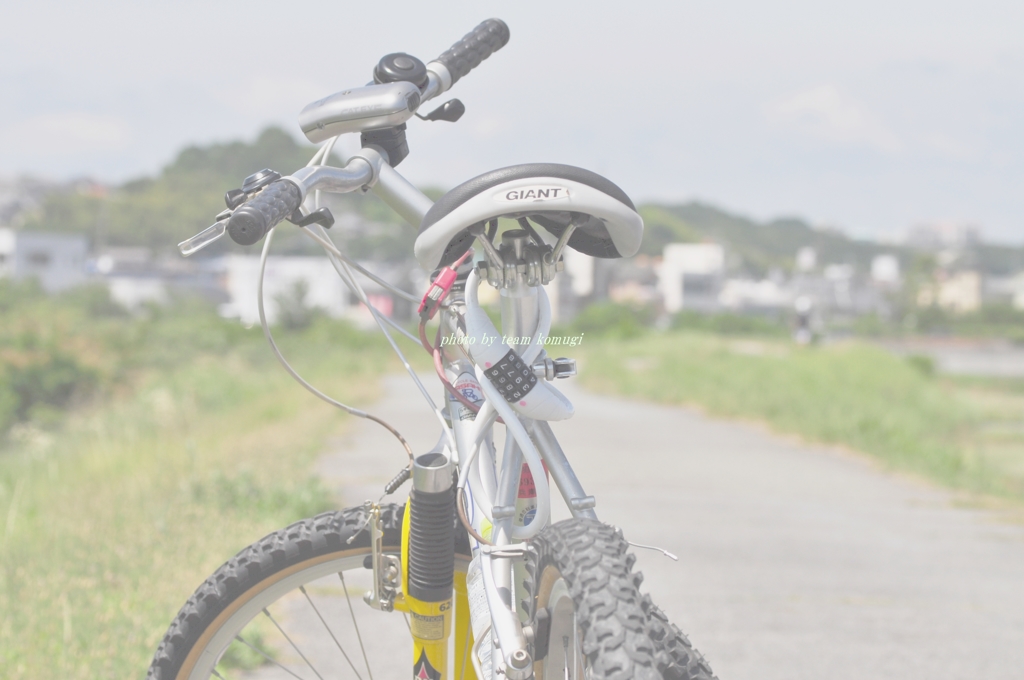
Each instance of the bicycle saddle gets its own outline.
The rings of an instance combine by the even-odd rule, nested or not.
[[[643,222],[630,199],[618,186],[593,172],[572,166],[548,163],[535,163],[511,166],[484,173],[454,188],[439,199],[423,218],[414,247],[416,259],[428,271],[453,262],[473,244],[474,236],[467,231],[470,227],[498,217],[528,217],[558,238],[575,218],[577,227],[566,244],[580,252],[600,258],[630,257],[638,251],[642,237]]]

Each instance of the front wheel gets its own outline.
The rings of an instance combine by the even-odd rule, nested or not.
[[[638,589],[643,575],[631,571],[636,557],[628,553],[628,544],[619,530],[589,519],[573,519],[554,524],[541,532],[527,550],[525,591],[529,595],[523,605],[529,616],[534,635],[533,651],[536,680],[588,679],[598,680],[713,680],[713,673],[701,655],[694,650],[685,636]]]
[[[339,677],[368,678],[409,677],[413,644],[405,616],[397,611],[389,613],[369,608],[361,596],[372,589],[371,547],[366,508],[358,507],[324,514],[297,522],[245,548],[208,578],[183,606],[158,647],[148,673],[148,680],[205,680],[238,677],[247,670],[261,665],[283,677]],[[404,506],[381,505],[384,552],[399,554]],[[468,561],[468,543],[463,532],[456,542],[457,566]]]

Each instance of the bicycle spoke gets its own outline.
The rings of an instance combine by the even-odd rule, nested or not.
[[[321,675],[282,628],[271,615],[268,610],[264,608],[263,612],[272,622],[293,648],[306,663],[314,673],[320,680],[324,680]]]
[[[344,577],[343,572],[338,572],[341,580],[350,612],[362,653],[367,669],[369,679],[373,680],[373,675],[369,664],[368,659],[354,611]]]
[[[362,680],[361,676],[343,647],[334,634],[317,607],[315,605],[305,589],[303,585],[298,588],[304,595],[331,637],[359,680]]]
[[[303,678],[270,656],[260,649],[243,639],[240,635],[236,635],[236,639],[244,644],[262,656],[267,660],[280,668],[290,675],[300,680],[304,680]]]
[[[213,670],[212,668],[212,673],[218,678],[221,680],[227,680],[217,671],[215,667]]]

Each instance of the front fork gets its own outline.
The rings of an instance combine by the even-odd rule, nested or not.
[[[377,505],[370,509],[370,525],[374,587],[365,599],[373,607],[388,611],[395,609],[406,612],[413,641],[413,678],[420,680],[439,680],[448,677],[448,657],[454,619],[455,627],[454,680],[478,680],[470,656],[473,641],[471,630],[465,570],[455,571],[455,516],[452,467],[449,457],[439,451],[418,456],[413,463],[413,490],[406,505],[402,526],[401,561],[383,553],[380,514]]]
[[[401,560],[383,551],[383,532],[379,504],[369,505],[373,578],[373,590],[364,594],[365,603],[376,609],[390,612],[395,610],[408,614],[414,644],[413,653],[413,678],[433,680],[444,678],[448,667],[448,650],[454,622],[454,650],[453,667],[455,680],[478,680],[471,656],[474,640],[472,632],[465,570],[455,569],[453,576],[453,596],[440,602],[428,602],[404,594],[409,592],[408,581],[401,568],[409,560],[411,505],[407,503],[403,524]]]
[[[439,680],[446,676],[448,664],[448,649],[452,626],[454,582],[446,595],[432,596],[427,600],[410,595],[408,568],[403,571],[402,586],[405,607],[408,612],[410,629],[413,639],[413,679]],[[402,541],[402,563],[410,566],[411,531],[413,498],[405,506]],[[451,559],[454,561],[454,550]]]
[[[408,614],[413,643],[413,678],[417,680],[491,680],[478,677],[471,657],[475,642],[471,624],[466,571],[454,569],[454,498],[451,487],[452,474],[449,461],[443,454],[431,453],[415,459],[413,475],[413,492],[406,506],[402,525],[401,560],[384,553],[379,506],[372,506],[370,519],[374,589],[364,597],[371,606],[388,611],[397,610]],[[501,547],[482,546],[480,555],[488,609],[493,613],[506,612],[491,619],[496,628],[493,633],[513,654],[504,660],[506,677],[528,678],[533,661],[526,652],[521,624],[500,599],[489,601],[500,590],[494,581],[495,561],[515,560],[522,557],[522,544]],[[593,498],[585,495],[546,423],[539,423],[534,432],[544,454],[545,466],[566,498],[575,517],[594,517]],[[410,574],[414,569],[413,547],[424,547],[424,535],[451,542],[444,554],[428,555],[427,564],[449,563],[453,568],[433,581],[434,588],[424,588],[421,577],[419,587],[410,584]],[[425,506],[428,521],[432,504],[435,512],[434,534],[423,531]],[[449,646],[454,641],[453,674],[449,676]],[[444,465],[424,465],[424,460],[431,457]],[[442,530],[442,523],[452,531],[449,535]],[[417,561],[422,568],[422,557]]]

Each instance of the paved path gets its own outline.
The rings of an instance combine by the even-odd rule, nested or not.
[[[597,496],[599,517],[622,527],[632,541],[658,544],[680,556],[678,564],[654,552],[639,550],[638,568],[646,574],[645,587],[704,652],[721,680],[813,680],[1024,679],[1024,526],[1004,522],[992,512],[955,507],[950,493],[879,471],[872,463],[848,455],[793,443],[750,426],[713,420],[687,410],[590,395],[566,381],[559,384],[576,404],[576,417],[554,428],[587,490]],[[351,505],[378,494],[382,484],[404,464],[401,450],[381,428],[362,422],[321,463],[321,471]],[[387,395],[372,411],[397,423],[419,452],[435,442],[439,430],[406,377],[387,380]]]

